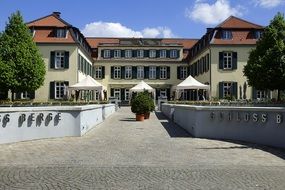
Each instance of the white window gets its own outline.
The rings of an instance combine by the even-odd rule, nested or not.
[[[222,39],[232,39],[232,32],[229,30],[223,30],[222,33]]]
[[[139,58],[143,58],[144,56],[144,50],[137,50],[137,57]]]
[[[64,68],[65,62],[65,52],[63,51],[56,51],[55,54],[55,68],[60,69],[60,68]]]
[[[230,97],[232,95],[231,92],[232,83],[230,82],[224,82],[223,85],[223,97],[225,98],[226,97]]]
[[[121,89],[114,89],[114,97],[115,97],[119,100],[121,100]]]
[[[267,94],[266,91],[262,90],[264,91],[260,90],[257,90],[256,95],[257,99],[266,99],[267,98]]]
[[[223,68],[226,69],[232,69],[232,52],[223,52]]]
[[[260,39],[262,36],[262,31],[255,31],[254,37],[256,38],[254,39]]]
[[[125,89],[125,100],[128,101],[129,99],[129,89]]]
[[[94,99],[96,100],[100,100],[100,96],[99,98],[100,94],[98,90],[95,91],[95,95]],[[91,97],[91,99],[92,99],[92,98]]]
[[[67,87],[64,82],[55,82],[55,99],[63,99],[63,98],[66,93],[66,89]]]
[[[138,66],[137,69],[137,79],[143,79],[144,77],[144,67],[142,66]]]
[[[166,50],[160,50],[160,58],[166,58]]]
[[[131,58],[132,56],[132,50],[126,50],[125,53],[125,57],[127,58]]]
[[[22,92],[21,95],[21,99],[30,99],[30,94],[26,91],[24,92]]]
[[[150,58],[155,58],[156,56],[156,50],[150,50],[149,55]]]
[[[103,57],[106,58],[110,58],[110,50],[104,50]]]
[[[125,66],[125,79],[131,79],[132,77],[132,66]]]
[[[94,69],[95,73],[94,74],[95,79],[101,79],[102,77],[102,66],[95,66]]]
[[[166,79],[167,77],[167,67],[160,67],[160,79]]]
[[[188,75],[188,71],[187,67],[181,67],[180,70],[180,78],[182,79],[186,79]]]
[[[59,38],[65,38],[66,36],[66,30],[64,29],[57,29],[56,32],[56,37]]]
[[[120,58],[121,56],[121,50],[114,50],[114,58]]]
[[[170,58],[177,58],[177,54],[178,54],[177,50],[170,50]]]
[[[115,66],[114,69],[114,79],[120,79],[121,77],[121,67],[119,66]]]
[[[156,66],[150,66],[149,69],[149,79],[156,79]]]

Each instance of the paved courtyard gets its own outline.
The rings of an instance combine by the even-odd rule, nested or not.
[[[104,122],[82,137],[72,137],[40,140],[0,145],[0,189],[133,189],[254,189],[285,189],[285,151],[254,145],[193,138],[183,130],[169,121],[159,113],[152,114],[150,119],[143,122],[135,122],[129,107],[123,107]]]

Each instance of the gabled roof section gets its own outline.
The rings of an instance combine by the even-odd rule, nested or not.
[[[215,28],[236,28],[243,29],[241,28],[248,29],[263,29],[264,27],[260,25],[255,24],[245,20],[238,18],[234,16],[231,16],[228,18],[220,24]]]
[[[35,20],[27,23],[27,24],[29,27],[34,26],[53,27],[70,27],[71,25],[62,19],[60,17],[60,13],[58,12],[54,12],[51,14],[46,16]]]

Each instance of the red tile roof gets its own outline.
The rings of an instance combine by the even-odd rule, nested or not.
[[[264,27],[259,25],[258,25],[242,19],[232,16],[231,16],[228,18],[216,27],[217,28],[239,28],[252,29],[250,28],[255,29],[261,29]]]
[[[39,29],[35,30],[35,34],[33,40],[37,43],[76,43],[70,34],[70,29],[69,29],[67,34],[67,38],[58,38],[54,37],[53,33],[53,29],[52,28],[48,29]]]
[[[70,26],[70,24],[69,24],[60,18],[59,15],[53,13],[53,14],[37,19],[28,23],[27,22],[28,27],[36,26],[53,27],[63,27]]]
[[[162,39],[162,42],[165,43],[175,43],[182,44],[183,48],[185,49],[189,49],[194,46],[197,41],[198,43],[198,39],[187,39],[171,38],[173,39],[169,38],[165,38],[167,39]]]
[[[214,42],[213,40],[212,44],[225,45],[235,45],[239,44],[252,45],[256,44],[257,40],[258,39],[254,39],[251,31],[249,30],[245,31],[232,31],[232,34],[233,38],[228,40],[226,39],[222,39],[219,37],[214,38]]]
[[[87,37],[86,39],[89,44],[91,47],[92,48],[98,48],[99,44],[105,43],[114,44],[119,44],[119,38],[99,38]]]

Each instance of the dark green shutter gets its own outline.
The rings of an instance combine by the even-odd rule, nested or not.
[[[122,101],[125,100],[125,89],[123,88],[121,88],[121,99]]]
[[[170,67],[167,67],[167,79],[170,79],[170,73],[171,75],[170,71]]]
[[[156,50],[156,58],[159,58],[160,56],[160,50]]]
[[[104,50],[101,50],[101,57],[104,58]]]
[[[115,78],[114,77],[114,68],[115,67],[111,66],[111,79]]]
[[[170,92],[170,88],[167,88],[166,91],[167,98],[170,102],[170,96],[171,96]]]
[[[55,53],[56,52],[52,51],[50,53],[50,68],[55,68]]]
[[[223,64],[223,52],[219,52],[219,69],[224,69]]]
[[[160,89],[155,89],[156,91],[156,98],[157,100],[160,95]]]
[[[181,68],[179,65],[177,68],[177,79],[181,79],[181,74],[180,76]]]
[[[50,82],[50,99],[55,99],[55,82],[53,81],[54,82]]]
[[[224,98],[223,95],[223,82],[219,82],[219,99],[223,99]]]
[[[233,71],[235,69],[237,69],[237,52],[233,52],[233,60],[232,58],[233,63],[232,67]]]
[[[166,50],[166,58],[170,58],[170,51],[172,50]]]
[[[125,79],[125,67],[123,66],[121,66],[121,79]]]
[[[69,67],[69,52],[67,51],[65,51],[65,59],[64,68],[68,69]]]
[[[114,50],[110,50],[110,58],[114,58]]]
[[[144,78],[147,79],[149,78],[149,68],[150,67],[146,66],[144,68]]]
[[[35,99],[35,91],[31,91],[30,93],[29,91],[29,95],[30,99]]]
[[[257,99],[257,92],[256,88],[252,87],[252,99]]]
[[[237,82],[233,82],[232,85],[232,96],[234,96],[237,100],[238,96],[238,83]]]
[[[121,50],[121,57],[124,58],[125,56],[125,50]]]
[[[159,79],[160,79],[160,67],[156,67],[156,78]]]
[[[144,50],[144,58],[148,58],[149,56],[149,50]]]
[[[132,78],[135,79],[137,78],[137,67],[136,66],[132,66]]]
[[[132,57],[137,57],[137,50],[132,50]]]
[[[105,77],[105,66],[100,67],[102,68],[102,79],[106,78]]]
[[[111,97],[114,97],[114,90],[115,89],[111,88]]]
[[[206,72],[208,72],[210,68],[210,61],[209,57],[210,59],[209,54],[207,54],[206,61],[206,69],[207,67]]]

